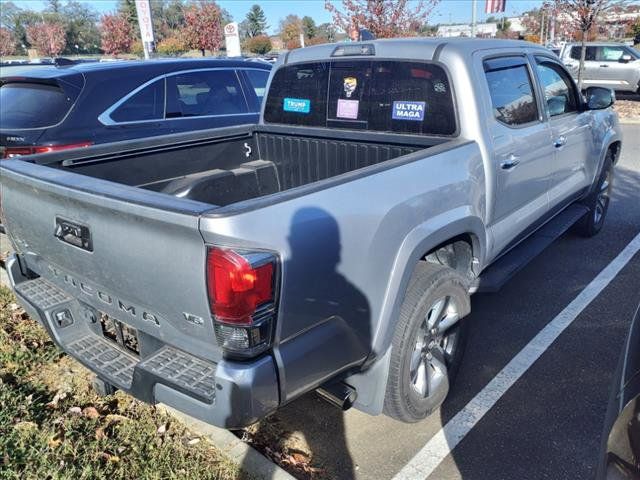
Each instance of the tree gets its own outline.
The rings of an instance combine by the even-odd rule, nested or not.
[[[317,29],[314,19],[309,16],[304,16],[302,19],[302,27],[305,38],[309,39],[313,38],[318,34]]]
[[[259,35],[254,37],[248,38],[245,42],[245,48],[251,52],[256,54],[263,55],[269,52],[272,48],[272,44],[270,38],[266,35]]]
[[[63,50],[66,44],[66,35],[63,25],[59,23],[49,22],[44,22],[29,26],[26,30],[29,43],[37,48],[38,52],[47,56],[54,57],[58,56]]]
[[[215,2],[203,2],[197,5],[194,5],[185,10],[185,25],[182,30],[182,37],[189,48],[197,49],[201,51],[203,57],[205,54],[205,50],[215,51],[220,48],[222,41],[222,29],[223,13]]]
[[[588,32],[596,26],[604,14],[613,10],[621,9],[627,2],[623,0],[555,0],[547,4],[547,8],[553,10],[558,16],[562,16],[562,20],[569,28],[574,29],[579,32],[581,44],[581,52],[578,73],[578,89],[582,90],[583,82],[586,47]]]
[[[422,25],[426,22],[434,7],[438,4],[440,0],[421,0],[413,3],[413,9],[409,5],[409,0],[342,0],[342,11],[329,0],[325,0],[325,8],[332,14],[334,23],[345,31],[352,29],[367,29],[377,38],[383,38],[406,35],[416,31]]]
[[[60,0],[48,0],[47,3],[47,7],[45,11],[57,14],[61,13],[61,5]]]
[[[0,25],[12,32],[17,48],[20,53],[26,53],[26,48],[30,43],[27,38],[27,27],[41,23],[43,19],[48,19],[49,15],[35,12],[31,10],[24,10],[16,5],[12,2],[3,2],[0,6]]]
[[[99,51],[100,39],[100,32],[97,26],[99,15],[91,6],[72,0],[62,7],[61,16],[66,32],[66,47],[64,53],[96,53]]]
[[[245,26],[246,30],[245,31],[247,37],[254,37],[265,34],[268,27],[266,17],[264,12],[260,5],[256,4],[251,7],[249,11],[246,15]]]
[[[3,57],[11,55],[15,52],[15,43],[12,37],[12,33],[7,29],[3,27],[0,27],[0,57]]]
[[[322,23],[317,28],[319,36],[325,38],[327,42],[331,43],[336,41],[336,28],[333,24],[329,23]]]
[[[280,36],[284,45],[288,49],[300,48],[300,35],[303,31],[302,19],[296,15],[290,14],[280,21]]]
[[[104,14],[101,20],[101,47],[104,52],[109,55],[117,55],[123,53],[129,52],[133,42],[133,35],[131,26],[126,17],[122,14]]]

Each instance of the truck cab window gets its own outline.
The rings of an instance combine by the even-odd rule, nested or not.
[[[503,57],[485,61],[484,66],[495,118],[502,123],[511,126],[523,125],[538,120],[538,110],[533,90],[533,86],[525,60],[521,57]]]
[[[541,84],[543,88],[549,116],[553,117],[567,113],[578,111],[577,93],[573,83],[568,74],[558,65],[552,62],[546,61],[542,58],[536,58],[537,64],[536,68]]]
[[[307,63],[282,67],[276,71],[269,90],[265,111],[265,122],[270,123],[351,129],[386,132],[449,136],[457,133],[456,118],[452,91],[447,74],[441,66],[425,62],[397,61],[372,61],[368,59],[357,59]]]

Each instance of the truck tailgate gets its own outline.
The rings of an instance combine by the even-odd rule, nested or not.
[[[0,171],[2,179],[2,208],[7,230],[28,268],[54,284],[80,303],[94,308],[100,315],[105,314],[149,336],[148,348],[168,345],[215,362],[221,358],[221,352],[216,342],[207,299],[205,272],[206,249],[198,227],[200,213],[212,207],[206,204],[168,196],[18,160],[3,161]]]

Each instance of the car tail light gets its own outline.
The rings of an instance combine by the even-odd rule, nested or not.
[[[227,354],[245,357],[254,356],[270,347],[272,330],[275,319],[278,265],[277,255],[265,252],[247,252],[213,247],[208,249],[207,260],[207,281],[210,306],[214,319],[217,340]]]
[[[90,141],[62,145],[42,146],[36,146],[6,147],[4,151],[4,158],[10,158],[18,156],[52,152],[85,147],[89,146],[94,143]]]

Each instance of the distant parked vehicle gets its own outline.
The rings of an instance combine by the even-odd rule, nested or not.
[[[602,451],[597,480],[631,480],[640,478],[640,306],[631,324],[630,330],[626,339],[616,373],[613,378],[611,394],[605,422]]]
[[[235,125],[257,123],[263,95],[271,66],[263,62],[252,62],[221,59],[168,60],[79,63],[67,61],[63,64],[39,66],[13,66],[0,69],[0,158],[48,152],[102,143]]]
[[[604,87],[619,91],[634,92],[640,93],[640,52],[624,44],[610,43],[595,43],[589,42],[586,47],[583,87],[594,86]],[[566,43],[560,53],[560,57],[574,78],[577,79],[581,52],[581,43]]]

